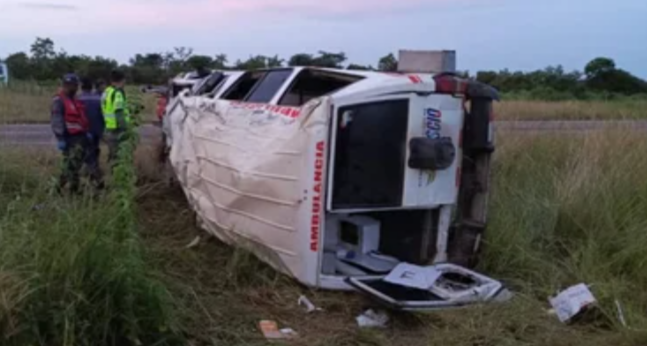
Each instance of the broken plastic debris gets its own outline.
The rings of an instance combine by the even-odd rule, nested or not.
[[[200,241],[200,236],[196,236],[186,247],[187,248],[192,248],[198,245]]]
[[[284,329],[280,329],[280,333],[286,337],[289,338],[293,338],[298,336],[298,334],[293,329],[289,328],[282,328]]]
[[[384,279],[384,281],[402,286],[421,289],[424,290],[428,290],[442,274],[441,272],[433,267],[423,267],[406,263],[399,263]]]
[[[499,293],[492,298],[492,301],[497,302],[506,302],[510,300],[514,297],[514,293],[507,289],[508,288],[503,288]]]
[[[619,301],[616,298],[615,303],[618,314],[618,317],[622,325],[626,328],[627,326],[626,320],[624,314],[622,307]]]
[[[364,328],[385,327],[389,320],[389,318],[387,314],[383,312],[377,312],[371,309],[370,309],[355,318],[360,328]]]
[[[315,311],[322,311],[322,309],[315,306],[306,296],[302,295],[299,298],[297,303],[301,306],[301,305],[305,306],[307,314],[308,313]]]
[[[582,283],[568,288],[549,300],[559,320],[564,323],[569,321],[574,317],[579,314],[587,308],[596,303],[596,300],[586,284]]]
[[[267,320],[262,320],[259,322],[259,326],[265,338],[270,340],[275,339],[286,339],[296,337],[297,333],[293,329],[289,328],[278,329],[278,325],[275,321]]]

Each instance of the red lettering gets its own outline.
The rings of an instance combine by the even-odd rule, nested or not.
[[[300,110],[298,109],[291,109],[290,112],[289,116],[292,118],[298,118],[300,114]]]
[[[316,144],[316,155],[317,159],[315,160],[314,179],[315,183],[313,187],[314,194],[312,197],[312,206],[311,229],[311,238],[310,247],[311,251],[318,252],[319,238],[320,215],[322,208],[321,202],[322,198],[322,186],[324,162],[323,158],[325,147],[325,141],[321,141]],[[288,114],[280,113],[286,115],[292,114],[289,109],[285,108],[288,110]]]
[[[288,116],[290,116],[290,109],[285,107],[281,107],[280,113],[283,115]]]

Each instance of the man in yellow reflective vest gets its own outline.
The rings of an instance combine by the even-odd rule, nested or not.
[[[110,165],[114,167],[118,155],[120,144],[127,139],[127,128],[133,121],[124,89],[125,81],[125,76],[123,72],[116,70],[111,72],[110,85],[103,93],[101,101],[103,114],[105,122],[105,136],[109,151],[108,158]]]

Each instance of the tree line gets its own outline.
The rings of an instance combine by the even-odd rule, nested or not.
[[[111,70],[118,68],[124,71],[131,82],[137,84],[165,84],[169,78],[182,72],[204,68],[211,69],[231,69],[242,70],[286,66],[315,66],[358,70],[397,71],[398,62],[394,54],[390,53],[380,58],[375,66],[349,63],[345,53],[321,51],[315,54],[303,53],[295,54],[287,60],[277,56],[254,55],[245,60],[230,61],[225,53],[213,56],[194,54],[192,49],[185,47],[178,47],[169,52],[141,53],[131,58],[127,64],[119,64],[116,60],[102,56],[72,55],[63,50],[57,50],[52,39],[38,37],[27,52],[12,53],[4,59],[14,79],[23,80],[48,81],[55,80],[65,73],[72,72],[95,79],[107,76]],[[460,72],[461,75],[490,84],[504,93],[524,94],[528,97],[555,99],[564,98],[589,98],[592,94],[623,95],[647,94],[647,82],[616,66],[612,59],[601,57],[593,60],[586,65],[583,71],[565,71],[562,66],[550,66],[541,70],[527,72],[503,70],[499,71],[480,71],[472,75],[466,71]]]

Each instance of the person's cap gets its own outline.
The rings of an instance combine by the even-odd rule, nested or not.
[[[65,75],[64,75],[62,80],[64,84],[79,84],[79,78],[76,74],[70,73]]]

